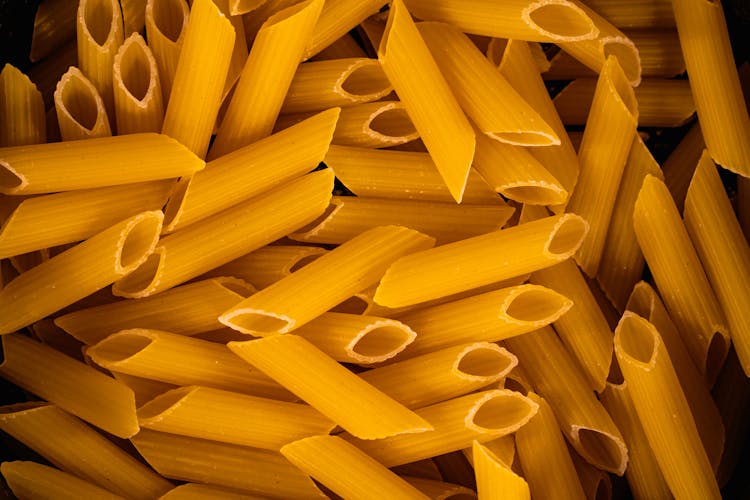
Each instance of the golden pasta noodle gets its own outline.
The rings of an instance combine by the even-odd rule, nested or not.
[[[626,3],[619,0],[586,0],[586,4],[616,26],[622,28],[674,28],[675,22],[670,0],[630,0]]]
[[[305,50],[304,57],[306,59],[318,53],[351,30],[371,15],[377,13],[379,9],[388,3],[387,0],[326,0],[318,22],[316,25],[312,40]]]
[[[261,500],[267,497],[233,489],[198,483],[185,483],[174,488],[160,497],[160,500],[204,500],[208,499],[239,500]]]
[[[158,69],[164,106],[168,103],[171,92],[188,21],[189,13],[189,8],[186,0],[147,0],[145,12],[145,26],[149,47],[153,53]]]
[[[108,112],[100,95],[92,83],[78,68],[71,66],[58,82],[54,95],[54,102],[61,140],[67,141],[112,136]]]
[[[56,49],[76,38],[76,16],[78,8],[77,2],[70,2],[66,0],[47,0],[39,5],[35,16],[29,58],[31,62],[37,62],[55,53]]]
[[[493,452],[487,445],[483,445],[474,440],[473,445],[473,464],[475,472],[478,493],[489,500],[499,500],[503,499],[514,500],[531,500],[529,486],[524,478],[512,471],[511,466],[497,456]]]
[[[13,461],[0,464],[0,472],[13,493],[19,498],[60,499],[66,499],[73,500],[79,498],[88,498],[96,500],[120,500],[124,498],[69,474],[39,463],[27,461]]]
[[[683,210],[685,198],[696,167],[706,147],[700,124],[697,120],[667,158],[662,165],[664,180],[681,214]],[[738,183],[738,197],[742,192],[743,178],[739,178]],[[741,216],[743,203],[738,203],[738,208]]]
[[[34,83],[25,75],[15,67],[7,62],[0,73],[0,147],[17,146],[42,143],[46,142],[46,120],[42,96]]]
[[[124,29],[124,33],[127,37],[134,32],[138,33],[142,32],[145,26],[145,12],[147,0],[120,0],[122,11]]]

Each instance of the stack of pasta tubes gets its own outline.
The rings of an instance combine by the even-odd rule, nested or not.
[[[0,72],[0,376],[29,397],[0,406],[0,430],[44,459],[30,462],[10,453],[0,467],[7,487],[19,498],[503,498],[718,498],[732,476],[748,431],[750,396],[750,199],[750,122],[720,3],[697,0],[559,0],[496,2],[481,0],[120,0],[44,1],[37,13],[29,77],[9,64]],[[661,167],[641,127],[675,127],[696,122]],[[544,80],[573,80],[552,99]],[[737,181],[736,213],[724,187],[729,177]]]

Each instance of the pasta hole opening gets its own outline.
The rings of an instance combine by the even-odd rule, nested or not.
[[[192,387],[183,387],[168,391],[156,397],[137,409],[137,415],[139,420],[144,420],[151,419],[158,416],[178,404],[194,390]]]
[[[125,268],[138,264],[152,248],[158,235],[160,228],[161,217],[150,217],[146,216],[135,222],[126,235],[121,247],[119,258],[119,263],[120,267]]]
[[[612,500],[612,486],[610,482],[600,477],[597,482],[595,493],[594,500]]]
[[[556,189],[552,186],[547,186],[530,184],[528,185],[520,185],[509,187],[502,187],[501,192],[505,197],[521,203],[525,203],[537,205],[555,205],[565,202],[567,197],[565,192],[560,189]]]
[[[476,426],[491,432],[494,431],[500,431],[519,424],[529,417],[531,409],[528,403],[523,399],[513,395],[504,394],[500,394],[483,402],[471,417],[471,423]]]
[[[581,428],[577,434],[581,448],[588,457],[587,461],[594,464],[599,468],[613,472],[622,470],[624,460],[622,445],[616,442],[613,437],[593,429]]]
[[[111,336],[105,339],[90,349],[89,353],[95,361],[99,364],[99,360],[111,363],[118,363],[134,356],[145,349],[152,343],[152,339],[142,335],[126,333],[119,333]]]
[[[706,379],[711,382],[712,385],[722,367],[728,352],[729,346],[724,336],[717,332],[713,332],[707,351],[706,358],[706,364],[705,369]]]
[[[494,132],[490,135],[506,143],[523,146],[546,146],[559,144],[559,140],[555,140],[554,136],[552,136],[539,132]]]
[[[186,179],[180,179],[174,187],[173,191],[170,195],[165,208],[164,223],[164,227],[168,230],[174,230],[173,226],[179,222],[179,218],[181,211],[190,183],[190,178]]]
[[[161,252],[157,251],[150,255],[139,267],[116,283],[115,286],[116,291],[126,296],[142,295],[155,279],[161,266],[162,256]]]
[[[83,78],[73,73],[69,73],[70,77],[66,81],[62,83],[63,87],[61,92],[62,104],[65,109],[68,113],[77,123],[88,131],[92,131],[96,124],[98,116],[98,108],[96,98],[92,93],[92,89],[81,79]]]
[[[568,301],[561,295],[544,288],[524,288],[516,295],[511,300],[504,312],[516,321],[533,323],[547,321],[556,316],[568,305]]]
[[[235,325],[244,331],[261,333],[266,334],[281,333],[288,330],[292,326],[290,321],[285,319],[276,317],[270,314],[253,312],[243,312],[234,316],[229,319],[230,326]]]
[[[628,81],[624,82],[617,78],[613,78],[616,90],[625,104],[630,113],[634,115],[637,111],[637,105],[636,100],[631,87],[628,93],[622,84],[629,86],[639,84],[641,77],[641,65],[639,56],[636,48],[632,45],[617,39],[611,40],[603,40],[603,51],[605,59],[611,55],[616,57]]]
[[[289,273],[293,273],[309,264],[321,256],[320,254],[313,254],[311,255],[307,255],[302,257],[298,259],[291,265],[289,269]]]
[[[397,326],[382,326],[373,328],[362,335],[350,348],[356,354],[367,357],[379,357],[389,356],[402,349],[412,340],[413,336],[405,329]]]
[[[591,35],[594,28],[592,21],[581,9],[570,4],[554,3],[547,3],[540,6],[538,2],[528,14],[531,21],[539,29],[547,33],[553,37],[569,39],[570,38],[583,38]]]
[[[24,179],[22,178],[11,169],[10,165],[0,160],[0,188],[7,190],[13,190],[23,185]],[[4,224],[4,220],[0,219],[0,224]]]
[[[339,206],[331,203],[320,216],[308,224],[297,230],[294,234],[302,234],[307,233],[312,231],[319,226],[327,219],[337,210]]]
[[[143,46],[136,42],[128,44],[121,56],[119,69],[121,78],[124,86],[134,99],[141,101],[146,97],[152,80],[151,67]]]
[[[404,108],[391,108],[383,110],[373,117],[368,125],[369,129],[376,133],[386,137],[397,139],[409,140],[410,136],[415,136],[417,131]]]
[[[238,280],[230,279],[221,280],[221,286],[226,289],[239,295],[246,298],[254,293],[254,289],[247,284]]]
[[[623,317],[618,327],[619,339],[621,348],[628,356],[641,363],[646,364],[650,364],[655,356],[656,348],[656,340],[654,332],[648,327],[648,323],[642,318],[632,315],[628,315]]]
[[[111,1],[84,1],[83,12],[84,22],[89,33],[94,40],[99,46],[103,46],[106,42],[113,28],[114,14],[112,3]]]
[[[519,380],[510,375],[505,378],[504,384],[504,388],[525,395],[527,394],[530,388],[523,383]]]
[[[172,42],[178,42],[187,21],[187,12],[182,0],[152,0],[154,24],[161,33]]]
[[[486,347],[477,347],[463,354],[457,365],[457,370],[462,373],[468,376],[482,378],[490,378],[495,377],[507,370],[512,360],[501,351]]]
[[[368,301],[358,296],[352,296],[336,306],[330,310],[333,312],[337,312],[344,313],[355,314],[359,315],[364,313],[370,305]]]
[[[547,251],[553,254],[558,255],[571,254],[577,250],[586,235],[588,231],[588,225],[585,220],[577,216],[568,215],[561,218],[557,226],[551,235],[546,246]]]
[[[341,84],[342,90],[356,98],[364,98],[373,94],[381,94],[391,88],[390,83],[381,68],[379,64],[371,64],[367,63],[355,68]]]

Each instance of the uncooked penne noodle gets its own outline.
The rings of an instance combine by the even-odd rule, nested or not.
[[[549,326],[534,332],[505,340],[506,347],[518,357],[519,361],[535,390],[547,400],[554,411],[561,429],[578,453],[591,464],[606,471],[621,475],[625,472],[627,461],[627,449],[620,433],[610,417],[595,396],[583,374],[574,360]]]
[[[686,195],[696,167],[706,147],[699,122],[697,120],[664,162],[662,166],[665,182],[677,206],[680,213],[682,213]],[[741,196],[743,179],[738,180],[738,196]],[[741,209],[744,205],[738,202],[738,208],[742,214]]]
[[[482,293],[442,304],[403,313],[398,315],[399,320],[413,328],[419,335],[400,357],[411,357],[450,346],[471,342],[493,342],[532,331],[549,324],[564,315],[573,305],[569,299],[553,290],[540,286],[525,284]]]
[[[362,197],[409,199],[428,201],[454,202],[454,200],[438,172],[428,153],[382,150],[335,145],[331,145],[324,160],[327,165],[334,170],[336,176],[349,190]],[[473,168],[469,173],[463,199],[463,204],[495,204],[502,203],[500,198],[487,184]]]
[[[691,356],[710,386],[715,379],[728,351],[730,341],[723,313],[694,247],[668,190],[664,183],[655,177],[647,175],[635,204],[633,219],[636,236],[657,286]]]
[[[281,450],[282,455],[298,468],[317,480],[337,494],[345,498],[369,499],[374,500],[382,498],[425,499],[430,498],[356,447],[339,437],[322,435],[310,437],[292,442],[284,446]]]
[[[306,46],[311,40],[313,29],[323,6],[323,0],[306,0],[275,14],[264,23],[257,35],[234,91],[230,104],[220,126],[208,158],[214,159],[257,141],[271,134],[286,94]],[[247,113],[247,109],[253,109],[253,113]]]
[[[599,269],[611,216],[622,176],[638,122],[638,105],[633,92],[615,56],[608,58],[602,69],[597,83],[591,112],[587,120],[583,138],[579,149],[580,173],[577,185],[568,202],[566,210],[580,215],[589,222],[591,231],[575,256],[577,263],[588,276],[595,277]]]
[[[129,35],[135,32],[139,33],[142,32],[145,26],[145,12],[147,0],[120,0],[122,11],[124,30],[125,35]]]
[[[274,241],[310,222],[322,213],[329,202],[334,177],[329,170],[323,170],[308,175],[282,185],[250,200],[230,208],[161,239],[154,255],[132,274],[117,282],[113,288],[115,295],[131,298],[139,298],[149,296],[176,286]]]
[[[165,231],[170,232],[177,230],[229,208],[312,170],[322,161],[331,141],[339,114],[337,108],[319,113],[289,128],[209,162],[203,172],[182,179],[175,190],[166,208]]]
[[[45,317],[105,287],[136,269],[153,251],[157,241],[163,216],[160,211],[146,211],[130,217],[92,236],[87,240],[25,272],[6,286],[0,292],[0,334],[10,333]]]
[[[478,134],[476,138],[476,147],[473,167],[495,191],[507,198],[517,202],[542,205],[559,205],[567,202],[569,193],[559,181],[525,148],[508,144],[504,144],[485,135]]]
[[[406,109],[454,199],[461,203],[475,149],[475,139],[474,132],[425,44],[408,11],[401,0],[395,0],[391,7],[385,33],[378,49],[378,56],[385,72]]]
[[[289,393],[257,370],[252,368],[232,354],[224,345],[162,331],[142,329],[129,329],[113,334],[88,349],[87,354],[96,364],[108,370],[155,380],[179,386],[199,385],[263,397],[289,400]]]
[[[156,397],[168,391],[176,388],[177,386],[163,382],[131,375],[114,371],[110,371],[113,377],[131,389],[135,394],[136,407],[140,407]]]
[[[113,86],[115,115],[118,134],[130,134],[140,132],[159,132],[162,127],[164,111],[160,79],[155,58],[139,33],[133,33],[122,45],[115,56],[113,66]]]
[[[642,80],[641,84],[633,90],[638,104],[638,125],[646,127],[677,127],[686,123],[695,114],[695,106],[688,81],[683,80],[657,79],[650,78]],[[579,78],[568,85],[555,97],[554,102],[562,120],[567,125],[581,125],[585,124],[590,111],[590,105],[594,92],[596,81],[590,78]]]
[[[390,467],[466,448],[475,440],[482,442],[512,433],[523,427],[536,413],[538,407],[536,403],[516,392],[505,390],[488,390],[449,400],[417,410],[417,414],[432,424],[434,430],[419,433],[399,435],[383,439],[359,439],[346,434],[341,436],[384,465]]]
[[[363,372],[360,377],[409,408],[420,408],[463,395],[489,385],[507,375],[517,364],[516,358],[506,350],[489,341],[451,347]]]
[[[166,477],[174,479],[220,486],[273,498],[326,498],[309,477],[292,465],[277,452],[159,432],[143,428],[131,441],[138,451],[157,472]]]
[[[229,66],[224,84],[222,95],[222,101],[226,100],[239,78],[245,63],[248,57],[248,47],[244,30],[244,25],[241,17],[236,15],[231,14],[231,3],[235,0],[215,0],[215,3],[225,17],[230,21],[235,33],[235,37]],[[218,117],[216,127],[221,123]],[[222,110],[218,115],[222,116]]]
[[[632,214],[637,196],[646,175],[652,175],[663,180],[661,169],[640,137],[636,136],[632,142],[612,214],[598,272],[596,278],[603,291],[619,311],[623,311],[629,295],[641,277],[645,266],[645,261],[633,228]]]
[[[425,0],[407,0],[406,4],[416,17],[429,21],[437,21],[452,24],[465,32],[493,37],[548,42],[555,42],[585,40],[596,37],[598,30],[587,14],[573,3],[565,0],[555,0],[547,2],[532,2],[525,0],[515,0],[498,5],[489,0],[475,0],[458,2],[450,0],[429,1]]]
[[[223,95],[223,88],[230,62],[235,35],[231,22],[221,12],[212,0],[195,0],[192,6],[188,23],[185,29],[179,60],[175,70],[172,88],[165,113],[162,132],[178,140],[199,157],[204,158],[206,154]]]
[[[586,4],[616,26],[623,28],[673,28],[675,24],[670,1],[666,0],[632,0],[625,4],[619,0],[587,0]]]
[[[326,312],[296,330],[295,334],[303,337],[337,361],[351,363],[370,364],[384,361],[397,355],[415,339],[416,333],[406,325],[396,320],[372,316],[332,312]]]
[[[423,302],[524,274],[553,265],[566,259],[575,253],[588,231],[588,222],[574,214],[562,214],[448,244],[402,257],[389,267],[379,284],[375,297],[376,303],[390,307],[397,307]],[[503,255],[503,259],[497,259],[498,251]]]
[[[137,433],[139,429],[135,412],[135,403],[133,394],[130,389],[100,372],[49,347],[18,334],[3,335],[1,340],[4,353],[4,360],[0,367],[0,376],[26,390],[57,405],[61,408],[106,431],[119,437],[127,438]]]
[[[481,132],[498,141],[521,146],[533,146],[560,145],[560,140],[552,129],[518,93],[497,70],[494,66],[471,41],[467,36],[454,27],[443,23],[424,22],[418,24],[419,31],[459,103]]]
[[[112,66],[116,54],[124,39],[123,30],[123,22],[119,3],[115,0],[80,0],[76,21],[78,57],[78,63],[82,72],[91,82],[101,96],[111,126],[114,127],[114,111]]]
[[[312,40],[305,50],[304,58],[307,59],[317,54],[350,31],[367,18],[376,13],[386,4],[387,0],[327,0],[324,6],[314,32]]]
[[[289,234],[290,239],[308,243],[318,243],[341,244],[371,228],[384,225],[398,225],[408,227],[434,237],[438,245],[448,243],[498,230],[509,220],[514,210],[510,206],[494,205],[458,205],[454,202],[446,203],[354,197],[350,196],[333,196],[328,210],[311,226],[305,227],[303,232]]]
[[[198,438],[278,451],[286,443],[317,434],[328,434],[336,425],[310,406],[303,404],[279,401],[226,391],[207,387],[189,386],[175,389],[158,396],[138,409],[139,425],[143,428]]]
[[[149,47],[153,53],[158,69],[164,106],[168,103],[171,92],[188,21],[189,9],[186,0],[147,0],[145,12],[145,26]]]
[[[535,393],[531,391],[527,397],[538,405],[539,409],[536,415],[516,433],[516,450],[524,472],[525,477],[534,499],[582,499],[586,497],[554,413],[547,401]],[[549,474],[552,469],[555,474]]]
[[[392,92],[392,87],[377,60],[365,58],[344,58],[304,63],[298,66],[287,92],[280,113],[294,113],[321,110],[337,106],[342,107],[379,100]]]
[[[256,9],[265,3],[268,0],[230,0],[229,5],[230,13],[232,16],[236,16],[247,13],[251,11]]]
[[[641,62],[637,46],[630,39],[603,17],[579,0],[568,0],[583,11],[591,19],[598,30],[598,34],[596,38],[579,41],[558,43],[560,48],[597,73],[601,72],[607,60],[610,56],[616,57],[627,81],[633,86],[639,86],[641,79]]]
[[[584,491],[586,498],[590,500],[612,500],[612,481],[608,473],[591,465],[579,456],[573,449],[569,447],[570,454],[581,485]]]
[[[120,301],[91,308],[78,310],[55,319],[55,324],[62,328],[72,336],[88,345],[95,344],[111,334],[127,329],[138,328],[162,330],[181,335],[192,336],[200,333],[223,328],[217,319],[220,313],[255,292],[254,288],[240,279],[228,277],[218,277],[177,287],[157,295],[139,300]]]
[[[185,483],[174,488],[159,498],[159,500],[206,500],[210,499],[217,500],[262,500],[267,497],[252,494],[247,492],[210,485],[195,483]]]
[[[405,434],[421,433],[434,428],[427,421],[349,371],[303,338],[295,335],[277,335],[261,339],[242,342],[230,342],[228,346],[236,355],[261,370],[350,433],[363,439],[370,440]]]
[[[665,481],[634,407],[627,382],[616,385],[608,382],[605,390],[600,396],[602,403],[605,407],[622,433],[628,448],[629,456],[629,462],[625,474],[633,496],[636,500],[659,499],[667,500],[672,498],[669,488]]]
[[[25,75],[15,67],[7,62],[0,73],[0,134],[0,147],[17,146],[42,143],[46,142],[46,120],[42,96],[34,83]]]
[[[376,283],[392,263],[404,255],[430,248],[434,245],[434,238],[404,227],[396,226],[379,226],[362,233],[285,278],[273,284],[224,312],[219,318],[222,323],[241,332],[261,336],[290,332],[306,323],[360,291]]]
[[[351,33],[346,33],[324,49],[319,52],[309,60],[314,61],[320,61],[357,58],[357,59],[368,58],[368,55],[362,46],[360,46],[358,41],[353,37]],[[364,22],[359,25],[364,25]]]
[[[30,62],[37,62],[53,53],[59,48],[76,37],[76,15],[78,7],[77,2],[70,2],[66,0],[48,0],[40,3],[35,15],[29,57]]]
[[[78,68],[71,66],[58,82],[54,95],[54,102],[61,139],[67,141],[111,136],[110,120],[103,101],[95,87]]]
[[[745,177],[750,176],[750,119],[737,72],[721,2],[698,0],[681,0],[673,2],[674,15],[689,76],[689,81],[706,145],[714,161],[724,167]]]
[[[403,479],[430,498],[436,500],[473,500],[477,499],[477,493],[472,489],[461,485],[445,482],[441,479],[429,479],[421,477],[407,476],[403,474],[399,474]]]
[[[509,464],[505,463],[502,459],[495,455],[491,449],[474,440],[473,445],[473,463],[477,485],[477,493],[488,500],[531,500],[529,486],[524,478],[512,471]]]
[[[173,185],[171,180],[149,182],[66,192],[42,196],[25,198],[18,197],[18,205],[3,220],[0,232],[0,258],[9,257],[33,251],[83,240],[126,218],[145,210],[161,210]]]
[[[34,462],[26,461],[5,461],[0,467],[0,471],[10,489],[17,498],[54,499],[61,499],[74,500],[80,498],[88,498],[96,500],[120,500],[124,498],[74,476],[51,467]]]
[[[37,402],[30,402],[0,407],[0,429],[33,450],[60,469],[122,496],[146,500],[154,498],[169,490],[173,486],[167,481],[77,418],[49,403]]]
[[[702,444],[688,405],[665,347],[656,328],[646,320],[631,312],[625,312],[615,332],[615,352],[640,422],[666,481],[675,498],[722,498],[712,468]]]

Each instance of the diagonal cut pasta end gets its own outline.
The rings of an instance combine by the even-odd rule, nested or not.
[[[632,87],[637,87],[641,82],[641,61],[638,49],[630,38],[617,36],[615,37],[602,37],[600,41],[605,59],[609,59],[610,56],[615,56],[627,79]]]
[[[294,327],[297,321],[292,318],[267,311],[245,308],[233,309],[223,314],[218,318],[221,323],[229,327],[242,333],[249,334],[260,337],[264,337],[277,334],[282,334],[290,332]]]
[[[112,288],[113,295],[129,298],[137,298],[146,297],[153,294],[159,284],[161,275],[166,257],[166,249],[163,247],[158,247],[134,270],[129,274],[114,284]]]
[[[198,389],[196,386],[186,386],[167,391],[146,403],[137,410],[139,425],[146,428],[153,424],[158,423],[174,411],[194,392]]]
[[[524,284],[512,288],[500,308],[498,316],[509,322],[534,328],[547,325],[557,320],[573,306],[573,302],[568,298],[549,288],[540,285]]]
[[[561,260],[572,256],[578,250],[589,231],[589,225],[587,221],[578,215],[569,213],[562,216],[555,225],[544,247],[545,254],[552,255],[561,259]]]
[[[369,324],[358,333],[346,347],[347,354],[358,363],[367,364],[378,363],[392,358],[404,350],[407,346],[413,342],[417,335],[412,329],[399,321],[383,318]]]
[[[117,252],[115,260],[115,269],[118,274],[125,275],[135,270],[149,258],[157,244],[162,225],[163,215],[162,211],[148,211],[133,217],[120,234],[120,238],[117,244]]]
[[[361,58],[357,59],[351,59],[352,63],[341,75],[335,84],[334,91],[337,94],[350,100],[354,103],[375,101],[389,94],[393,89],[391,84],[383,71],[379,62],[372,59]]]
[[[598,468],[621,476],[624,474],[628,461],[628,452],[626,444],[620,436],[613,435],[598,429],[592,429],[579,426],[572,426],[573,445],[578,453],[588,462]]]
[[[539,407],[537,403],[517,392],[504,389],[486,391],[485,396],[478,400],[465,417],[465,424],[467,428],[477,431],[488,437],[498,437],[515,432],[529,421],[537,412]]]
[[[489,384],[506,376],[518,363],[518,359],[510,352],[494,343],[488,342],[479,342],[467,346],[464,350],[459,353],[453,364],[452,371],[457,374],[461,379]]]
[[[531,4],[522,11],[522,20],[534,30],[547,37],[554,42],[572,42],[595,39],[600,33],[593,21],[581,8],[566,0],[542,0]]]
[[[117,369],[118,366],[126,364],[131,359],[147,349],[152,343],[156,341],[157,335],[154,331],[143,329],[131,329],[118,332],[109,336],[93,346],[88,348],[86,354],[98,365],[107,369]]]
[[[21,191],[29,184],[25,176],[13,169],[10,163],[0,158],[0,193],[8,195],[11,195]]]

